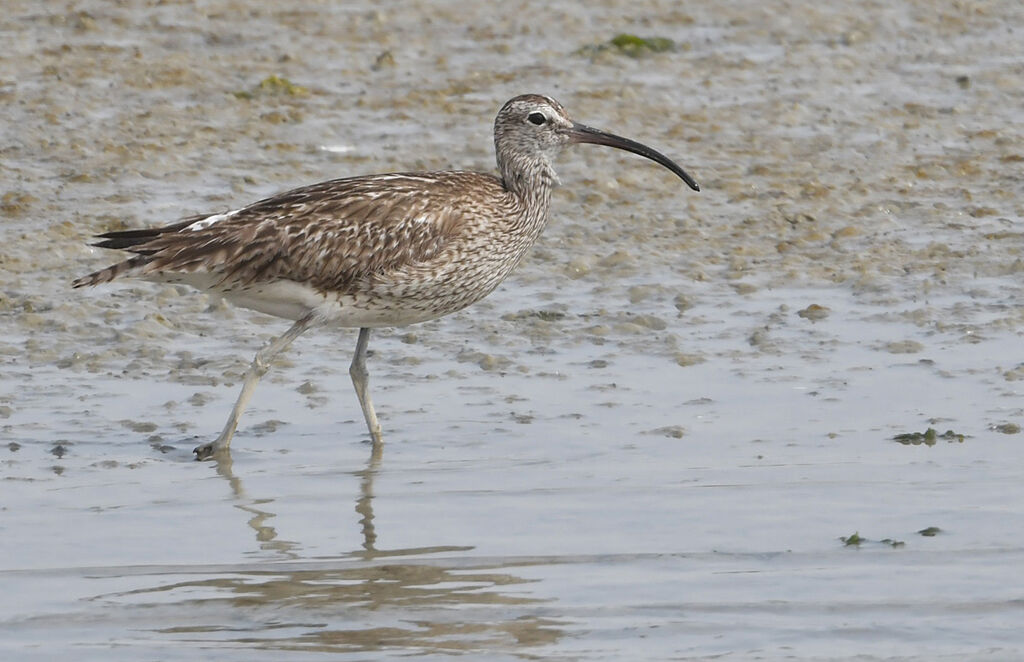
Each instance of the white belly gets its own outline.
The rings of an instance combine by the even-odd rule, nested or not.
[[[404,326],[434,319],[444,314],[429,307],[423,310],[403,305],[393,305],[386,299],[322,293],[305,284],[284,280],[241,287],[224,288],[217,277],[202,273],[164,273],[147,276],[146,280],[164,283],[184,284],[225,299],[234,305],[285,319],[297,320],[314,311],[324,322],[348,328]]]

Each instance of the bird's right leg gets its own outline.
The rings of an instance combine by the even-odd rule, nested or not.
[[[370,328],[361,328],[358,336],[356,349],[350,368],[350,375],[368,427],[374,447],[379,446],[382,442],[381,427],[372,404],[368,390],[368,372],[366,366],[366,353],[370,332]]]
[[[215,441],[198,446],[194,450],[197,460],[209,459],[216,453],[228,450],[242,413],[247,405],[259,380],[269,369],[271,362],[301,334],[316,323],[314,316],[309,314],[295,322],[287,331],[257,352],[247,373],[239,396],[221,433]]]

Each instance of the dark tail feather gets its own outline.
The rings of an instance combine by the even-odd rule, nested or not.
[[[147,243],[163,234],[177,232],[203,217],[193,217],[168,226],[130,230],[114,231],[97,235],[97,238],[103,240],[92,244],[92,246],[111,249],[124,249],[144,255],[152,253],[144,249],[132,250],[132,247]]]
[[[146,248],[146,244],[165,234],[178,232],[192,224],[210,215],[198,215],[183,219],[179,222],[161,227],[113,231],[96,235],[101,240],[91,245],[102,248],[126,250],[137,255],[136,256],[72,281],[73,288],[103,284],[134,271],[139,270],[151,261],[155,250]]]
[[[145,255],[140,255],[77,279],[72,282],[72,288],[79,288],[85,286],[92,286],[109,282],[123,275],[128,272],[142,267],[149,262],[151,258]]]

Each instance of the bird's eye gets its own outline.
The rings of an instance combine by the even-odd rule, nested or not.
[[[537,112],[533,112],[529,114],[527,119],[533,124],[538,126],[543,124],[548,120],[543,113]]]

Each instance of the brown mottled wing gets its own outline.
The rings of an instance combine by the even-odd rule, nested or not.
[[[205,272],[219,275],[224,285],[243,285],[280,280],[307,282],[324,291],[344,291],[365,278],[382,275],[407,264],[429,261],[457,234],[462,214],[457,200],[475,178],[487,178],[490,185],[498,180],[474,173],[403,173],[333,180],[289,191],[250,205],[202,229],[191,230],[182,222],[149,240],[125,248],[147,257],[138,275],[172,272]]]

